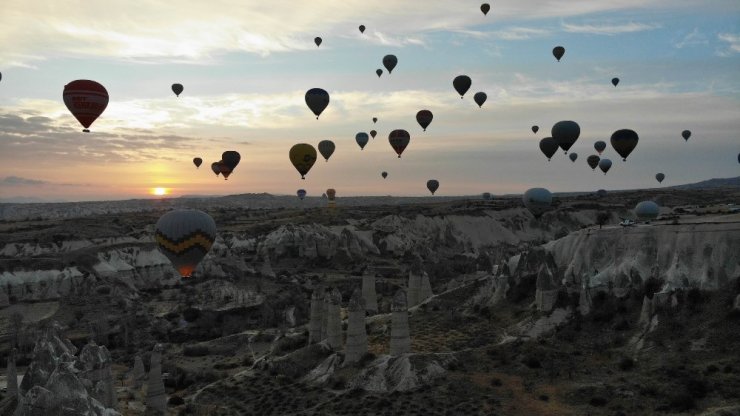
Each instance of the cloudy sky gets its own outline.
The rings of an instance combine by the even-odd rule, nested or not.
[[[428,178],[440,180],[439,194],[518,193],[536,185],[560,191],[656,187],[655,173],[667,175],[662,186],[740,175],[740,1],[731,0],[503,0],[491,2],[491,11],[484,17],[478,1],[448,0],[178,1],[140,0],[94,2],[78,0],[5,0],[0,23],[0,199],[89,200],[150,197],[153,187],[168,188],[172,195],[266,192],[288,195],[303,187],[313,196],[332,186],[341,195],[425,195]],[[107,88],[111,103],[86,135],[62,102],[63,85],[75,79],[95,79]],[[613,130],[632,128],[641,136],[637,148],[625,163],[609,146],[603,155],[615,163],[606,176],[586,166],[596,140],[608,140]],[[574,164],[560,151],[549,164],[537,145],[557,120],[577,120],[582,134],[571,150],[580,156]],[[320,159],[303,181],[289,162],[287,152],[294,143],[316,143],[332,139],[338,148],[328,163]],[[239,150],[243,159],[227,182],[215,176],[208,168],[226,150]],[[306,89],[321,87],[331,94],[331,104],[317,121],[303,100]],[[393,128],[411,132],[411,143],[399,160],[387,141]],[[467,73],[474,83],[462,101],[452,87],[453,77]],[[400,62],[392,74],[375,75],[385,54],[395,54]],[[435,118],[425,133],[414,119],[420,109],[431,109]],[[378,132],[362,152],[354,140],[356,132]],[[471,99],[475,91],[487,92],[488,100],[481,109]],[[554,59],[550,50],[560,44],[567,49],[561,63]],[[178,99],[169,88],[176,81],[186,88]],[[191,162],[196,155],[205,159],[199,170]],[[686,143],[680,135],[684,128],[694,133]],[[616,89],[609,81],[615,76],[622,80]],[[324,40],[318,49],[312,40],[318,35]],[[532,134],[531,125],[540,125],[539,134]]]

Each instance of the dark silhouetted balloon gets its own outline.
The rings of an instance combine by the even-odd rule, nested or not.
[[[372,120],[374,124],[378,121],[378,118],[377,117],[373,117]]]
[[[600,157],[596,155],[590,155],[587,159],[587,161],[588,165],[593,169],[591,170],[595,170],[596,166],[597,168],[600,160]]]
[[[634,131],[629,129],[622,129],[614,132],[611,137],[610,141],[612,146],[619,155],[622,156],[624,161],[635,148],[639,140],[638,134]]]
[[[570,152],[569,157],[572,162],[575,162],[577,160],[578,154],[576,153],[571,153]]]
[[[377,131],[375,130],[371,130],[370,132],[370,136],[374,139],[376,137],[377,133]]]
[[[202,163],[202,158],[198,157],[197,157],[193,159],[193,162],[196,167],[199,168],[199,167]]]
[[[596,191],[596,195],[599,197],[603,198],[604,197],[608,194],[606,190],[602,189],[600,189]]]
[[[174,84],[172,84],[171,88],[174,93],[179,97],[179,95],[183,92],[184,88],[182,84],[176,83]]]
[[[538,132],[539,128],[537,125],[533,125],[531,128],[531,129],[535,135]]]
[[[221,161],[218,162],[219,168],[221,175],[225,178],[223,179],[228,180],[228,178],[232,172],[232,168],[221,160]]]
[[[305,196],[307,195],[307,191],[304,189],[298,189],[297,192],[297,196],[298,196],[300,200],[304,200]]]
[[[326,190],[326,194],[328,198],[329,201],[334,201],[336,197],[336,193],[335,189],[331,188],[330,188]]]
[[[425,131],[428,126],[429,126],[433,119],[433,115],[431,111],[427,110],[420,110],[416,115],[416,119],[419,124],[423,129]]]
[[[656,180],[660,183],[665,179],[665,175],[663,173],[659,173],[655,175]]]
[[[580,127],[575,121],[559,121],[552,127],[551,132],[553,138],[558,144],[560,148],[564,150],[567,155],[567,152],[577,140],[580,135]]]
[[[215,176],[219,176],[221,172],[221,163],[219,162],[213,162],[211,165],[211,166],[212,171],[217,175]]]
[[[328,163],[328,160],[334,152],[335,150],[335,144],[330,140],[322,140],[318,145],[318,150]]]
[[[315,149],[312,145],[304,143],[293,145],[289,152],[289,157],[292,164],[301,175],[301,179],[305,179],[305,176],[314,164],[317,158],[317,153]]]
[[[378,77],[382,77],[381,76],[383,72],[383,70],[381,69],[376,69],[376,73]]]
[[[381,174],[381,176],[385,179],[387,178],[388,174],[386,171],[383,171]]]
[[[540,149],[544,155],[548,158],[548,161],[550,161],[551,157],[555,154],[558,148],[557,142],[551,137],[548,137],[541,139],[539,145]]]
[[[453,86],[460,95],[462,99],[464,95],[469,89],[471,87],[472,81],[467,75],[461,75],[456,77],[453,81]]]
[[[320,88],[312,88],[306,92],[305,97],[305,101],[307,105],[312,111],[316,116],[317,120],[320,114],[326,109],[330,101],[330,97],[328,93],[324,90]]]
[[[409,133],[405,130],[401,129],[397,129],[392,131],[389,135],[389,142],[394,150],[397,154],[400,159],[401,155],[409,143],[410,141],[410,137]]]
[[[398,61],[395,55],[385,55],[382,61],[384,66],[390,75],[392,71],[396,66],[398,62]]]
[[[598,165],[599,167],[605,175],[610,169],[612,165],[612,164],[611,160],[607,159],[601,159]]]
[[[482,198],[485,200],[491,200],[492,198],[492,197],[491,193],[487,192],[485,192],[482,194]]]
[[[479,106],[479,108],[482,108],[482,105],[486,102],[487,98],[487,94],[483,92],[477,92],[474,96],[474,100]]]
[[[240,154],[236,151],[226,151],[222,153],[222,161],[229,169],[233,171],[240,161]]]
[[[360,146],[361,150],[364,150],[365,145],[369,142],[369,137],[367,133],[363,132],[358,132],[355,138],[358,145]]]
[[[612,78],[611,83],[612,81],[612,84],[616,87],[618,84],[620,80],[619,79],[619,78],[614,77],[616,78]]]
[[[551,209],[552,201],[552,194],[546,188],[532,188],[523,193],[523,202],[526,208],[532,213],[535,218],[539,218],[543,214]]]
[[[191,277],[194,270],[211,248],[215,240],[217,231],[215,221],[207,214],[198,210],[183,210],[170,211],[160,217],[155,226],[155,238],[158,248],[171,262],[182,278]]]
[[[605,149],[606,149],[606,143],[603,141],[598,141],[594,143],[594,148],[598,153],[600,156]]]
[[[315,37],[314,41],[317,47],[319,47],[322,42],[322,38],[320,37]]]
[[[426,185],[428,189],[431,193],[433,195],[439,187],[439,183],[437,180],[431,179],[429,180],[428,180]]]
[[[552,53],[553,55],[557,60],[559,62],[565,52],[565,48],[561,46],[557,46],[553,49]]]
[[[66,106],[73,115],[80,123],[84,127],[83,132],[89,132],[90,125],[101,115],[108,105],[109,99],[107,90],[100,84],[94,81],[88,80],[75,80],[64,86],[63,99]]]
[[[364,25],[360,25],[359,27],[359,31],[362,33],[364,33],[365,29],[366,29]]]
[[[480,9],[484,15],[488,15],[487,14],[490,10],[490,5],[487,3],[483,3],[482,5],[481,3]]]
[[[686,141],[690,138],[692,133],[688,130],[684,130],[682,133],[682,136],[685,140]]]
[[[657,218],[659,214],[660,208],[655,202],[651,201],[643,201],[638,203],[634,209],[634,213],[637,218],[644,221],[651,220]]]

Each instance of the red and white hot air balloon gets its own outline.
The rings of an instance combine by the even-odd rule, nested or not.
[[[109,99],[107,90],[100,84],[94,81],[88,80],[75,80],[64,86],[63,97],[64,103],[72,114],[84,127],[83,132],[89,132],[90,125],[101,115],[108,105]]]

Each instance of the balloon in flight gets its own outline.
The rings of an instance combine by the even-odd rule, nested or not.
[[[639,137],[635,131],[628,129],[622,129],[614,132],[611,137],[610,141],[612,146],[619,155],[622,156],[624,161],[634,149],[639,141]]]
[[[202,158],[198,157],[197,157],[193,159],[193,162],[197,169],[202,163]]]
[[[381,69],[376,69],[376,74],[378,77],[382,77],[381,76],[383,72],[383,70]]]
[[[587,159],[587,161],[588,165],[593,169],[591,170],[595,170],[596,166],[597,168],[600,160],[600,157],[596,155],[590,155]]]
[[[660,209],[656,203],[652,201],[642,201],[635,206],[634,211],[635,216],[639,219],[645,221],[654,219],[658,217]]]
[[[155,237],[158,248],[171,262],[182,278],[191,277],[194,270],[211,248],[215,240],[217,232],[215,223],[212,217],[199,210],[182,209],[168,212],[161,216],[155,226]]]
[[[533,214],[535,218],[539,218],[544,213],[551,209],[552,201],[552,194],[546,188],[531,188],[526,191],[523,196],[523,202],[526,208]]]
[[[381,176],[385,179],[387,178],[388,174],[386,171],[383,171],[381,174]]]
[[[360,33],[364,33],[365,29],[366,29],[365,25],[360,25],[359,28]]]
[[[482,105],[486,102],[487,98],[487,94],[484,92],[477,92],[474,96],[474,100],[479,106],[479,108],[482,108]]]
[[[334,152],[335,150],[335,144],[330,140],[323,140],[319,142],[318,146],[318,150],[320,153],[325,159],[328,163],[328,160]]]
[[[226,151],[222,153],[222,161],[232,172],[239,163],[241,158],[239,153],[236,151]]]
[[[397,57],[394,55],[385,55],[382,61],[384,66],[390,75],[392,71],[396,66],[398,62]]]
[[[471,78],[466,75],[458,75],[453,81],[453,86],[458,93],[463,99],[464,94],[468,91],[471,86],[472,82]]]
[[[374,124],[376,123],[378,119],[377,117],[373,117],[372,120]]]
[[[616,77],[611,80],[611,81],[614,87],[616,87],[620,81],[618,77],[617,79]]]
[[[488,15],[487,14],[490,10],[490,5],[487,3],[483,3],[482,5],[481,3],[480,9],[484,15]]]
[[[558,148],[558,143],[551,137],[548,137],[541,139],[539,145],[540,149],[544,155],[548,158],[548,161],[550,161],[552,156],[555,154]]]
[[[682,133],[682,136],[685,140],[686,141],[690,138],[692,133],[688,130],[684,130]]]
[[[537,125],[533,125],[531,128],[532,131],[535,135],[538,132],[539,128]]]
[[[84,127],[83,132],[89,132],[90,125],[101,115],[108,105],[109,99],[107,90],[100,84],[94,81],[88,80],[76,80],[65,85],[63,93],[63,99],[66,106],[73,115],[80,123]]]
[[[655,175],[656,180],[660,183],[665,179],[665,175],[663,173],[659,173]]]
[[[297,196],[298,196],[300,200],[304,200],[305,196],[307,195],[307,191],[304,189],[298,189],[297,192]]]
[[[439,187],[439,183],[438,181],[434,179],[431,179],[427,181],[426,185],[429,191],[430,191],[433,196]]]
[[[552,137],[565,152],[567,155],[567,152],[577,140],[580,134],[580,127],[575,121],[559,121],[552,127],[551,131]]]
[[[305,97],[305,101],[307,105],[316,116],[317,120],[320,115],[327,107],[330,101],[330,97],[328,93],[324,90],[320,88],[312,88],[306,92]]]
[[[577,160],[578,154],[576,153],[571,153],[570,152],[569,157],[572,162],[575,162]]]
[[[416,119],[418,123],[423,129],[423,131],[426,131],[426,128],[429,126],[433,119],[433,115],[431,111],[424,109],[426,110],[420,110],[416,115]]]
[[[172,84],[171,88],[174,93],[179,97],[179,95],[183,92],[184,88],[182,84],[176,83],[174,84]]]
[[[320,37],[315,37],[314,41],[317,47],[319,47],[322,42],[322,38]]]
[[[606,148],[606,143],[603,141],[598,141],[594,143],[594,149],[598,152],[599,156]]]
[[[553,56],[557,59],[558,63],[563,56],[565,52],[565,48],[561,46],[556,46],[553,50],[552,52]]]
[[[292,164],[301,175],[301,179],[305,179],[305,175],[309,172],[311,168],[314,164],[317,158],[317,154],[316,150],[312,145],[304,143],[293,145],[289,152],[289,157]]]
[[[607,159],[601,159],[598,165],[599,167],[605,175],[610,169],[612,165],[612,164],[611,160]]]
[[[228,178],[232,172],[233,169],[222,160],[218,162],[219,170],[219,171],[226,181]]]
[[[221,172],[221,167],[220,162],[214,162],[211,164],[211,168],[214,173],[217,176],[219,176]]]
[[[410,141],[410,137],[409,133],[405,130],[401,129],[397,129],[392,131],[389,135],[389,142],[394,150],[397,154],[400,159],[401,155],[409,143]]]
[[[355,137],[357,144],[360,146],[361,150],[364,150],[365,145],[369,142],[369,137],[367,133],[363,132],[358,132]]]
[[[375,130],[371,130],[370,132],[370,136],[374,139],[376,137],[377,133],[377,131]]]

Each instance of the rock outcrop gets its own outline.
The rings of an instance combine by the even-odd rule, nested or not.
[[[16,355],[17,351],[14,347],[8,355],[7,364],[7,370],[6,374],[7,384],[6,394],[8,397],[17,396],[18,394],[17,372],[16,365]]]
[[[342,325],[340,313],[341,303],[341,294],[337,288],[334,288],[328,296],[329,299],[326,320],[327,324],[327,344],[336,351],[342,348]]]
[[[92,389],[91,393],[93,397],[106,407],[111,408],[117,408],[117,402],[114,387],[114,382],[111,369],[111,354],[105,346],[99,346],[93,341],[83,347],[80,353],[79,366],[83,368],[79,376],[90,381]]]
[[[553,275],[547,265],[542,265],[538,271],[536,283],[535,302],[538,311],[548,312],[552,310],[556,303],[558,295],[558,288]]]
[[[365,324],[365,302],[360,291],[355,289],[348,304],[348,323],[346,347],[345,359],[345,363],[351,363],[359,361],[368,351],[368,342]]]
[[[372,315],[378,312],[377,296],[376,292],[375,281],[376,279],[374,267],[369,267],[363,272],[362,281],[362,295],[365,303],[366,311],[371,315]]]
[[[137,354],[135,357],[134,365],[132,375],[134,385],[137,389],[141,387],[146,379],[146,374],[145,370],[141,356]]]
[[[372,362],[348,383],[350,388],[357,388],[376,393],[388,393],[396,391],[409,391],[431,383],[436,379],[445,375],[446,371],[443,366],[445,362],[452,360],[451,356],[440,354],[419,355],[415,354],[404,354],[397,357],[387,355],[380,357]]]
[[[309,326],[309,344],[317,343],[322,340],[322,323],[324,316],[323,314],[324,310],[324,299],[325,295],[323,287],[320,286],[314,290],[311,296]]]
[[[410,332],[408,320],[408,309],[407,305],[406,294],[404,290],[398,290],[394,296],[391,309],[392,313],[390,348],[390,356],[398,356],[410,352]]]
[[[146,407],[148,412],[154,412],[158,414],[166,414],[166,404],[167,398],[162,377],[161,364],[161,358],[162,346],[158,343],[154,348],[151,354],[150,368],[148,380],[146,399]]]

